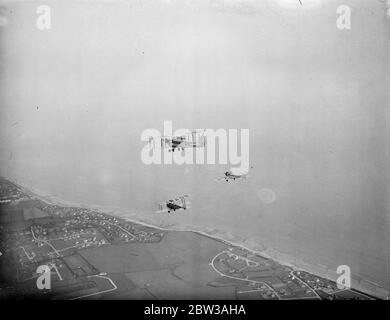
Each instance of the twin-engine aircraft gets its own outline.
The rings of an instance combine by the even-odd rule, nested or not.
[[[196,130],[189,133],[177,136],[169,136],[153,137],[149,137],[149,143],[154,149],[158,144],[162,148],[166,149],[170,152],[178,151],[183,150],[186,148],[190,148],[205,147],[206,143],[205,130]]]
[[[189,197],[188,195],[184,195],[174,199],[168,200],[166,202],[160,203],[158,205],[158,209],[155,213],[163,213],[167,212],[169,213],[174,212],[177,210],[185,210],[190,207],[190,202],[185,199]]]

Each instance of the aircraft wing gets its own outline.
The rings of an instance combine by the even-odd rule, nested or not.
[[[248,177],[248,175],[232,175],[229,177],[233,178],[238,179],[244,179]]]
[[[245,179],[249,176],[247,175],[234,175],[230,174],[230,175],[218,178],[216,178],[213,180],[217,182],[225,180],[230,180],[228,179],[233,180]]]
[[[158,208],[159,209],[154,212],[157,213],[165,213],[172,210],[178,210],[186,208],[186,209],[190,208],[190,201],[183,199],[188,197],[188,195],[183,195],[178,198],[169,200],[165,202],[157,204]]]

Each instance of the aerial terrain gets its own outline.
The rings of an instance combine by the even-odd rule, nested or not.
[[[258,300],[321,299],[374,299],[374,297],[346,288],[339,289],[336,283],[301,270],[296,270],[243,248],[235,246],[223,241],[192,232],[163,230],[128,221],[86,208],[64,207],[46,203],[1,177],[0,184],[0,299],[198,299],[254,299]],[[38,289],[37,280],[41,274],[36,271],[40,265],[50,267],[51,289]]]
[[[0,175],[8,180],[2,180],[1,253],[2,297],[42,296],[42,291],[37,291],[35,271],[40,264],[52,264],[53,289],[44,296],[48,298],[125,298],[198,297],[286,299],[313,299],[360,295],[351,291],[337,291],[335,284],[338,266],[349,266],[354,288],[372,296],[384,298],[390,296],[390,133],[389,129],[390,111],[390,22],[387,0],[53,0],[45,4],[51,15],[51,28],[39,28],[42,15],[39,1],[0,0]],[[237,166],[229,155],[224,163],[218,153],[215,164],[145,164],[141,153],[148,143],[141,138],[145,130],[153,129],[164,135],[164,122],[171,122],[174,129],[249,130],[249,171],[247,179],[236,181],[216,181]],[[156,213],[159,203],[188,194],[190,208],[172,214]],[[351,28],[339,29],[339,6],[350,8]]]

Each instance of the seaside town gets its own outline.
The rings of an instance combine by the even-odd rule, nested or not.
[[[0,299],[112,299],[209,298],[268,300],[313,299],[375,299],[370,296],[353,290],[339,289],[335,282],[301,271],[295,270],[242,248],[229,245],[218,240],[188,231],[165,231],[129,221],[90,209],[49,204],[1,177],[0,185]],[[41,266],[47,266],[50,276],[50,285],[42,289],[37,284],[42,274],[38,271]],[[197,248],[196,252],[190,248]]]

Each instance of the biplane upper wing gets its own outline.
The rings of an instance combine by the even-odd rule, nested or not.
[[[177,210],[190,208],[190,202],[185,198],[188,198],[188,195],[184,195],[177,198],[168,200],[168,201],[161,203],[157,203],[158,209],[158,210],[154,212],[158,213],[162,213],[167,212],[173,210]]]
[[[196,130],[189,133],[178,136],[169,136],[153,137],[149,137],[149,143],[152,148],[156,148],[156,141],[160,140],[157,144],[163,148],[173,149],[172,150],[182,147],[182,148],[195,147],[205,147],[206,143],[205,130]]]

